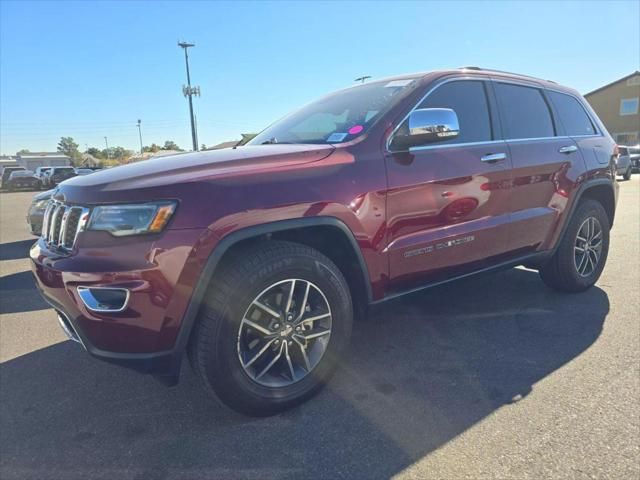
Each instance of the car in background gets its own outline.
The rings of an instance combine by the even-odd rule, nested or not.
[[[640,172],[640,145],[636,145],[632,147],[628,147],[630,159],[633,166],[633,170],[637,172]]]
[[[44,186],[50,188],[54,187],[63,181],[73,177],[77,176],[74,167],[68,166],[57,166],[50,169],[46,174],[45,179]]]
[[[630,180],[633,169],[633,166],[630,155],[629,148],[631,147],[619,146],[618,149],[618,155],[616,159],[616,171],[617,175],[621,175],[626,180]]]
[[[41,235],[44,215],[47,204],[55,190],[52,189],[35,195],[29,208],[26,218],[31,233],[37,236]]]
[[[75,171],[75,173],[79,176],[87,175],[93,173],[94,173],[95,170],[90,168],[76,168]]]
[[[44,179],[46,175],[52,168],[51,166],[40,166],[42,167],[37,167],[35,171],[35,176],[39,179],[41,187],[42,187],[46,184],[44,184]]]
[[[8,180],[11,173],[15,171],[21,171],[26,170],[24,167],[20,166],[5,166],[2,171],[2,174],[0,178],[0,188],[5,189],[6,187],[6,183]]]
[[[11,173],[3,186],[9,191],[13,191],[19,189],[29,189],[33,190],[40,189],[40,182],[33,171],[27,170],[16,170]]]

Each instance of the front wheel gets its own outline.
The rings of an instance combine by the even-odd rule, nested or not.
[[[207,389],[234,410],[251,415],[270,415],[297,405],[315,394],[331,376],[349,342],[353,316],[351,299],[346,281],[337,266],[321,253],[304,245],[279,241],[270,242],[235,253],[214,275],[190,342],[189,351],[190,362]]]
[[[632,166],[630,165],[626,171],[623,176],[624,180],[628,180],[631,178],[632,172]]]
[[[604,268],[608,254],[610,226],[608,216],[600,203],[594,200],[588,199],[578,206],[554,255],[540,270],[541,278],[547,285],[555,289],[566,292],[581,292],[591,287],[599,278]]]

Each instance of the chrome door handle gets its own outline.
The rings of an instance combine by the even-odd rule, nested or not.
[[[506,158],[506,154],[504,153],[496,153],[494,154],[488,154],[481,157],[481,161],[484,162],[489,163],[493,163],[505,160]]]
[[[571,146],[564,146],[560,147],[558,151],[559,153],[568,154],[576,152],[578,150],[577,146],[573,145],[569,145]]]

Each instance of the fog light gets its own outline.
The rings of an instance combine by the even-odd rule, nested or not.
[[[90,310],[96,312],[119,312],[125,310],[129,297],[129,290],[122,288],[96,287],[77,287],[78,294],[86,307]]]

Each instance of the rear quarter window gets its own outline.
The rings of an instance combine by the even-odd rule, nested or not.
[[[560,120],[568,136],[591,135],[597,134],[589,117],[578,100],[572,96],[553,91],[548,91],[549,97],[554,105]]]

